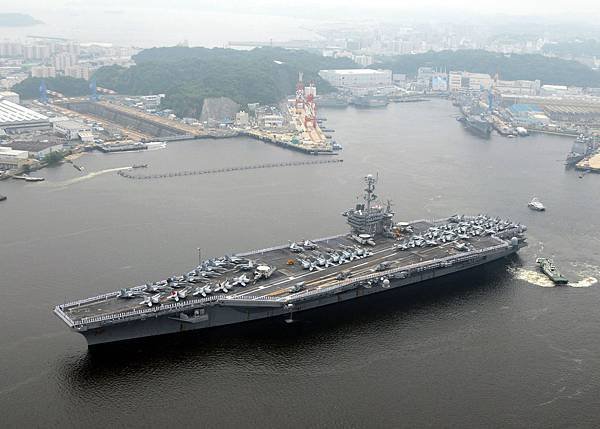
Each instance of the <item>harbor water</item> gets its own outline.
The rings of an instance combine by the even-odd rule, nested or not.
[[[573,140],[544,134],[509,140],[494,134],[488,141],[472,135],[455,120],[456,110],[446,100],[393,104],[381,109],[324,109],[320,111],[344,148],[338,156],[345,162],[133,181],[116,173],[132,164],[149,164],[140,175],[316,159],[248,138],[171,142],[165,149],[117,154],[87,153],[74,162],[84,168],[83,172],[68,164],[39,171],[45,182],[0,181],[0,194],[9,197],[0,203],[0,404],[3,427],[60,427],[156,426],[253,427],[597,427],[600,390],[600,284],[600,216],[600,176],[565,170],[563,162]],[[274,320],[88,350],[84,338],[69,331],[51,312],[56,304],[183,273],[197,264],[197,247],[206,258],[346,231],[341,212],[355,205],[366,173],[379,174],[378,194],[393,201],[397,221],[443,217],[458,213],[498,215],[527,225],[529,245],[514,258],[417,286],[295,316],[293,325]],[[572,284],[556,287],[537,271],[535,258],[551,257]],[[548,209],[543,213],[528,210],[527,203],[536,195]]]

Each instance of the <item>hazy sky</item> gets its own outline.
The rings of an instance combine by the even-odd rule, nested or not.
[[[133,7],[189,8],[198,9],[236,11],[247,13],[252,11],[265,14],[279,14],[289,16],[295,12],[305,17],[309,14],[318,15],[322,14],[331,15],[337,13],[340,17],[359,14],[379,15],[391,12],[396,13],[420,11],[437,15],[441,12],[445,13],[460,10],[467,11],[477,14],[493,14],[498,13],[516,15],[533,15],[558,17],[567,15],[598,19],[600,15],[600,0],[572,0],[568,2],[559,0],[476,0],[453,0],[449,1],[431,0],[302,0],[291,1],[285,0],[224,0],[218,1],[210,0],[94,0],[25,0],[15,1],[0,0],[1,11],[21,11],[34,12],[36,8],[44,9],[60,7],[119,9]]]

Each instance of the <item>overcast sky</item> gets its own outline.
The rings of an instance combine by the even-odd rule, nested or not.
[[[313,13],[317,17],[322,13],[329,15],[336,13],[342,16],[364,13],[378,16],[390,12],[398,13],[419,11],[420,13],[427,12],[436,15],[440,13],[461,10],[477,14],[494,14],[498,13],[515,15],[562,16],[576,16],[599,19],[600,15],[600,1],[586,0],[547,0],[543,1],[529,0],[452,0],[448,1],[430,0],[300,0],[293,1],[283,0],[171,0],[167,1],[161,0],[27,0],[14,1],[0,0],[1,10],[5,12],[16,12],[25,11],[33,14],[37,8],[44,9],[60,7],[81,8],[100,8],[119,9],[131,7],[157,7],[205,9],[212,10],[240,11],[245,14],[253,11],[257,13],[290,15],[290,12],[301,11],[303,16]]]

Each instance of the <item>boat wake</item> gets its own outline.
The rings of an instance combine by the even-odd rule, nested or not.
[[[568,283],[568,286],[573,287],[589,287],[597,283],[598,279],[590,276],[590,277],[583,278],[583,279],[577,282],[573,283]]]
[[[67,186],[75,184],[84,181],[89,180],[101,175],[109,173],[118,171],[131,169],[131,167],[121,167],[101,170],[89,173],[83,176],[76,177],[72,179],[62,182],[58,182],[54,185],[59,186]]]
[[[520,268],[509,267],[508,270],[516,279],[525,281],[528,283],[541,287],[554,287],[556,286],[547,276],[542,273],[537,271]],[[576,282],[569,282],[566,286],[578,288],[586,288],[598,283],[598,279],[596,277],[588,276]]]
[[[517,279],[522,280],[534,285],[542,287],[555,287],[555,284],[546,276],[541,272],[519,268],[509,267],[508,269],[511,274]]]

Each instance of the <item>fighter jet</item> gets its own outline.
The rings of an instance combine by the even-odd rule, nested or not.
[[[310,240],[304,240],[304,241],[300,243],[301,247],[302,247],[307,250],[314,250],[318,248],[318,245]]]
[[[233,281],[232,285],[236,286],[237,285],[244,287],[250,282],[250,278],[248,278],[245,274],[233,279]]]
[[[168,286],[160,284],[154,283],[152,284],[146,284],[144,290],[144,292],[152,293],[161,292],[167,290]]]
[[[239,264],[237,267],[238,270],[246,271],[250,271],[254,269],[255,267],[255,263],[253,260],[249,260],[249,262],[245,264]]]
[[[289,289],[289,293],[296,293],[301,291],[305,289],[305,282],[301,282],[297,283]]]
[[[289,249],[291,252],[296,253],[300,253],[305,251],[305,249],[297,243],[295,242],[290,242]]]
[[[185,299],[187,296],[187,291],[185,290],[173,290],[169,296],[168,295],[167,300],[172,300],[176,302],[177,302],[181,299]]]
[[[137,298],[138,297],[142,295],[142,293],[143,292],[134,290],[127,288],[122,288],[119,293],[118,298],[127,299]]]
[[[393,261],[384,261],[380,263],[371,271],[384,271],[390,268],[393,263]]]
[[[352,276],[352,272],[349,270],[343,270],[336,276],[336,280],[344,280]]]
[[[202,295],[200,296],[205,297],[207,296],[207,293],[204,286],[199,286],[201,287],[197,287],[192,294],[194,296]]]
[[[311,261],[307,259],[303,259],[299,258],[298,261],[301,265],[303,269],[309,269],[311,265],[312,262]]]
[[[220,282],[214,290],[214,292],[222,292],[227,293],[234,287],[227,281],[223,282]]]
[[[142,302],[140,302],[140,305],[145,305],[149,307],[151,307],[155,304],[159,304],[161,295],[162,294],[158,293],[157,294],[150,296],[146,296]]]
[[[468,244],[466,243],[457,243],[455,246],[456,250],[463,251],[469,251],[470,249]]]

